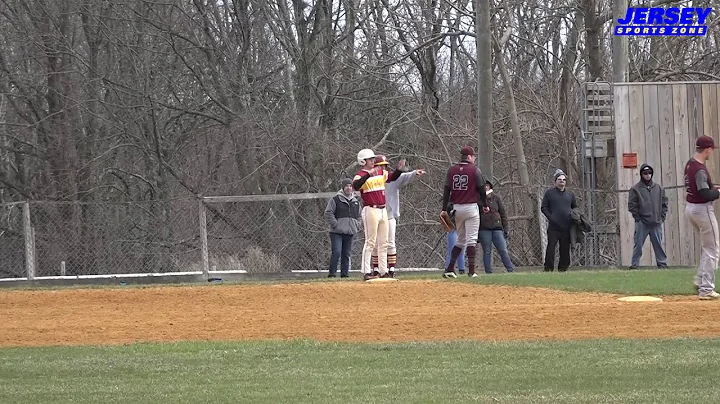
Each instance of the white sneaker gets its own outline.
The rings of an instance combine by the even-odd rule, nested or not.
[[[707,295],[703,295],[699,296],[699,299],[702,300],[715,300],[720,299],[720,294],[714,291]]]
[[[478,277],[478,274],[476,273],[473,273],[473,274],[469,276],[473,278]]]
[[[456,276],[455,272],[444,272],[443,275],[443,277],[448,278],[457,278],[457,274]]]

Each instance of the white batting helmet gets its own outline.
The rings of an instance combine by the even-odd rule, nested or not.
[[[375,153],[370,149],[364,149],[359,152],[357,156],[357,160],[360,165],[364,165],[365,164],[367,159],[373,158],[376,157]]]

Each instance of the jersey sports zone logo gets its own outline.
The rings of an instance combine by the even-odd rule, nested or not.
[[[708,18],[712,12],[712,8],[685,8],[672,7],[668,8],[658,7],[639,7],[627,9],[626,15],[622,18],[617,19],[614,29],[614,35],[619,36],[706,36],[708,29]]]

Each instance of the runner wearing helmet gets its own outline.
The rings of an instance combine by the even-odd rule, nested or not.
[[[357,161],[363,168],[353,177],[353,189],[360,192],[363,204],[362,217],[365,236],[365,241],[362,256],[362,270],[364,279],[367,280],[375,278],[372,273],[371,256],[376,244],[379,257],[378,264],[378,276],[383,277],[388,277],[387,252],[388,244],[387,240],[389,227],[386,205],[385,187],[387,182],[396,180],[402,172],[398,170],[404,166],[404,161],[400,162],[396,171],[391,175],[380,167],[375,167],[376,155],[371,149],[362,149],[357,156]]]

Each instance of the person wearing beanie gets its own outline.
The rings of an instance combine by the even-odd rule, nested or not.
[[[541,211],[548,221],[547,236],[547,245],[545,257],[544,268],[546,272],[554,271],[555,265],[555,248],[559,243],[559,254],[558,271],[563,272],[567,271],[570,265],[571,227],[573,222],[571,216],[572,212],[577,206],[576,198],[573,192],[566,189],[567,181],[567,176],[561,169],[557,169],[553,175],[554,181],[554,186],[548,189],[544,194],[541,205]]]
[[[649,164],[643,164],[640,169],[640,180],[630,189],[628,197],[628,209],[635,220],[634,245],[630,269],[637,269],[642,255],[642,249],[647,237],[649,236],[655,255],[658,268],[667,268],[667,257],[663,247],[663,227],[668,211],[668,199],[662,186],[653,181],[654,170]]]
[[[355,198],[352,181],[349,177],[340,181],[341,188],[335,196],[328,201],[326,208],[324,212],[324,217],[329,227],[331,243],[331,257],[328,277],[332,278],[336,277],[338,262],[340,260],[341,273],[341,277],[345,278],[349,277],[350,261],[353,239],[355,234],[362,230],[362,224],[359,201]]]

